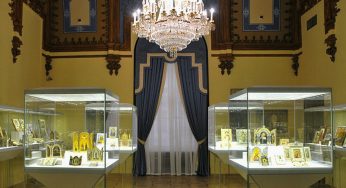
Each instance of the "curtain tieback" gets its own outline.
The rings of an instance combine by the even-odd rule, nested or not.
[[[198,145],[199,145],[203,144],[206,140],[207,138],[206,137],[201,140],[197,141]]]
[[[145,144],[145,141],[139,138],[137,138],[139,143],[143,145]]]

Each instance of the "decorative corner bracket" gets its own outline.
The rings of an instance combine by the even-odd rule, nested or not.
[[[50,72],[52,69],[52,63],[51,65],[52,61],[52,57],[48,55],[44,55],[45,59],[45,68],[46,74],[45,72],[46,77],[46,81],[50,81],[53,80],[51,76],[50,77]]]
[[[24,4],[25,3],[35,12],[42,17],[43,17],[44,13],[44,7],[46,0],[24,0]]]
[[[330,30],[335,29],[336,17],[338,13],[341,10],[337,7],[337,3],[340,1],[338,0],[325,0],[324,3],[324,9],[325,27],[325,34],[327,34]]]
[[[218,56],[220,63],[218,66],[221,70],[221,74],[223,75],[225,74],[225,70],[226,70],[228,75],[232,74],[231,73],[231,69],[234,67],[233,63],[234,59],[234,55],[232,54],[222,54],[218,55]]]
[[[336,38],[335,34],[331,34],[333,35],[328,36],[326,40],[325,38],[325,44],[326,44],[328,48],[326,50],[326,54],[329,55],[332,62],[335,62],[335,55],[337,51],[336,42],[337,38]]]
[[[17,61],[17,55],[18,57],[21,53],[20,48],[20,46],[23,44],[19,37],[15,36],[13,36],[12,41],[12,48],[11,50],[13,58],[13,63],[16,63]]]
[[[10,11],[9,15],[11,18],[13,25],[13,30],[14,32],[18,32],[21,37],[22,33],[22,29],[23,27],[22,23],[23,5],[23,1],[21,0],[11,0],[11,2],[7,5],[9,5],[11,9],[11,13]]]
[[[292,59],[292,66],[291,66],[294,72],[295,76],[298,76],[299,66],[300,66],[299,63],[299,56],[303,53],[299,53],[297,54],[293,54]]]
[[[119,55],[109,54],[106,57],[107,64],[106,68],[109,70],[109,74],[112,75],[113,75],[113,73],[116,75],[118,75],[119,70],[121,67],[120,63],[121,57]]]

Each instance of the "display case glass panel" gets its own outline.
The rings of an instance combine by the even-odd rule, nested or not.
[[[230,110],[230,125],[235,124],[240,128],[235,128],[234,132],[240,132],[244,130],[244,134],[247,134],[246,151],[236,155],[230,154],[230,163],[238,167],[245,169],[247,174],[267,174],[274,173],[278,174],[297,173],[331,173],[333,165],[333,155],[331,141],[333,137],[331,133],[332,127],[332,111],[331,90],[324,88],[300,88],[264,87],[253,87],[238,92],[230,96],[229,101],[229,109],[238,109],[236,110]],[[236,136],[236,141],[242,141],[242,138]]]
[[[104,136],[107,140],[107,151],[120,150],[120,153],[124,152],[128,153],[132,153],[136,150],[137,146],[137,110],[135,106],[131,104],[120,103],[116,106],[107,108],[108,113],[114,113],[114,116],[111,118],[107,118],[106,123],[106,129],[108,130],[108,134]],[[87,127],[90,127],[97,122],[96,113],[103,109],[103,103],[91,103],[86,106],[87,119],[88,117],[87,123]]]
[[[346,105],[342,104],[344,105],[340,105],[334,106],[334,117],[333,115],[334,121],[334,144],[336,150],[345,151],[346,151]]]
[[[25,143],[24,147],[25,151],[25,168],[26,172],[39,172],[52,171],[57,172],[82,171],[89,171],[92,173],[105,173],[112,169],[117,163],[119,159],[119,150],[115,149],[109,150],[107,135],[109,135],[109,127],[115,127],[118,129],[119,116],[118,107],[119,101],[118,97],[103,89],[34,89],[25,92],[25,131],[24,137]],[[39,135],[40,140],[31,139],[33,133]],[[38,124],[32,132],[30,127]],[[47,116],[40,115],[40,113],[51,114]]]

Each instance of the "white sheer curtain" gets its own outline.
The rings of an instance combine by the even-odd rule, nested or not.
[[[197,147],[198,145],[190,129],[183,103],[180,92],[180,86],[178,82],[177,75],[176,64],[166,63],[166,73],[163,91],[158,109],[152,128],[145,145],[146,151],[147,174],[156,175],[194,175],[197,167]]]

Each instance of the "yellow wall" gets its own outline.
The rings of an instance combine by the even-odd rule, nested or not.
[[[69,59],[54,59],[52,64],[53,68],[50,74],[54,80],[50,81],[45,81],[43,85],[45,87],[90,87],[105,88],[109,90],[113,93],[119,96],[121,103],[132,103],[133,99],[133,63],[132,58],[122,58],[121,63],[121,68],[119,72],[118,76],[110,76],[106,68],[107,62],[106,64],[105,58],[71,58]]]
[[[1,28],[0,43],[1,60],[0,65],[1,74],[0,75],[0,88],[1,92],[0,99],[0,104],[23,107],[24,101],[24,89],[36,87],[40,87],[42,84],[44,74],[43,70],[44,66],[41,62],[42,34],[42,19],[28,7],[24,4],[23,11],[23,33],[22,40],[23,44],[21,47],[21,55],[18,56],[17,63],[13,64],[11,51],[12,45],[11,41],[14,34],[12,27],[12,22],[8,14],[10,11],[10,7],[8,6],[9,0],[2,0],[0,3],[0,21],[2,24]]]
[[[8,6],[9,0],[0,0],[0,24],[1,22],[0,34],[0,104],[20,107],[24,107],[24,90],[28,88],[41,87],[44,76],[43,65],[41,62],[42,36],[42,19],[27,6],[24,4],[23,11],[23,36],[21,37],[23,44],[20,48],[21,52],[21,56],[18,56],[17,63],[13,64],[11,51],[12,45],[11,40],[14,35],[11,18],[8,14],[10,11],[10,7]],[[23,182],[24,178],[23,159],[23,154],[20,154],[17,158],[10,160],[0,162],[0,187],[6,187]]]
[[[346,79],[345,74],[346,66],[345,62],[346,58],[346,54],[342,52],[346,51],[346,38],[345,34],[346,30],[346,25],[342,23],[346,19],[346,15],[345,11],[340,11],[337,17],[336,28],[335,32],[337,39],[337,50],[336,59],[334,63],[330,60],[329,56],[325,52],[327,47],[324,41],[326,37],[324,27],[324,5],[322,0],[319,4],[302,16],[302,49],[303,53],[300,59],[300,85],[306,85],[317,86],[332,87],[334,104],[339,104],[346,103],[346,89],[345,85]],[[308,31],[306,31],[306,21],[317,14],[317,25]],[[345,10],[346,6],[346,1],[341,1],[338,3],[341,10]]]

